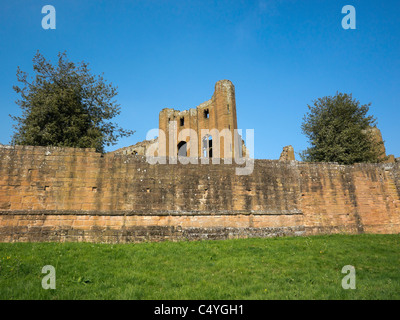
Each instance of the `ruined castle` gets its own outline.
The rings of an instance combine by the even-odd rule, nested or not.
[[[237,128],[237,119],[235,95],[235,88],[231,81],[227,80],[220,80],[215,85],[215,90],[210,100],[202,103],[196,107],[188,110],[181,111],[168,108],[164,108],[159,115],[159,136],[155,139],[142,141],[132,146],[119,149],[112,153],[123,154],[145,155],[150,148],[154,147],[154,155],[161,156],[172,157],[171,156],[219,158],[235,157],[235,149],[236,151],[236,156],[244,157],[249,156],[243,140],[239,134],[234,135]]]
[[[400,163],[340,165],[333,163],[306,163],[295,161],[293,147],[284,147],[280,160],[254,160],[254,167],[250,174],[238,175],[233,164],[225,163],[184,163],[152,164],[147,161],[146,154],[151,148],[159,155],[191,157],[195,154],[206,159],[223,155],[234,156],[237,149],[241,157],[247,157],[247,151],[240,136],[235,136],[237,121],[234,86],[229,80],[218,81],[211,99],[190,110],[182,111],[163,109],[159,117],[159,130],[169,134],[112,152],[101,154],[92,149],[0,145],[0,242],[29,241],[78,241],[120,243],[145,241],[219,239],[256,237],[293,236],[339,233],[400,233]],[[225,132],[224,141],[218,145],[211,129]],[[160,148],[160,139],[169,147]],[[190,139],[197,134],[197,139]]]

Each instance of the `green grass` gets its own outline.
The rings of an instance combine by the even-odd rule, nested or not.
[[[0,243],[0,299],[173,299],[400,299],[400,235],[333,235],[328,236],[298,237],[212,241],[127,244],[57,243]],[[43,265],[53,265],[56,270],[56,290],[44,290],[41,285],[44,276],[41,272]],[[344,265],[353,265],[356,270],[356,290],[344,290],[341,285],[344,275],[341,271]]]

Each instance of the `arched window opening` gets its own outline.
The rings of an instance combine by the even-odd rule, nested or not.
[[[178,156],[185,157],[187,157],[187,143],[185,141],[181,141],[181,143],[180,141],[177,147],[178,147]]]
[[[202,140],[202,153],[203,157],[207,157],[212,158],[212,136],[210,135],[206,135]]]

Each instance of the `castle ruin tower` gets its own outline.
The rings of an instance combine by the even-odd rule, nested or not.
[[[216,157],[221,158],[230,157],[234,157],[235,144],[238,143],[240,155],[242,145],[240,137],[235,140],[234,131],[237,127],[237,120],[235,94],[235,88],[231,81],[227,80],[220,80],[215,85],[215,89],[211,99],[199,105],[195,108],[183,111],[166,108],[161,111],[159,115],[159,129],[164,131],[166,148],[160,148],[160,155],[163,155],[162,150],[165,150],[165,155],[174,157],[179,155],[181,156]],[[197,144],[197,155],[193,150]],[[218,138],[216,133],[220,134]]]

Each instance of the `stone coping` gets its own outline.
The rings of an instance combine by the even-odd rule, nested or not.
[[[245,211],[194,211],[191,212],[187,211],[161,211],[143,210],[121,211],[102,211],[92,210],[88,211],[80,210],[0,210],[0,215],[74,215],[97,216],[226,216],[249,215],[270,215],[274,216],[291,215],[304,215],[301,210],[294,209],[292,210],[287,210],[277,211],[273,210],[267,211],[251,211],[253,210]]]

